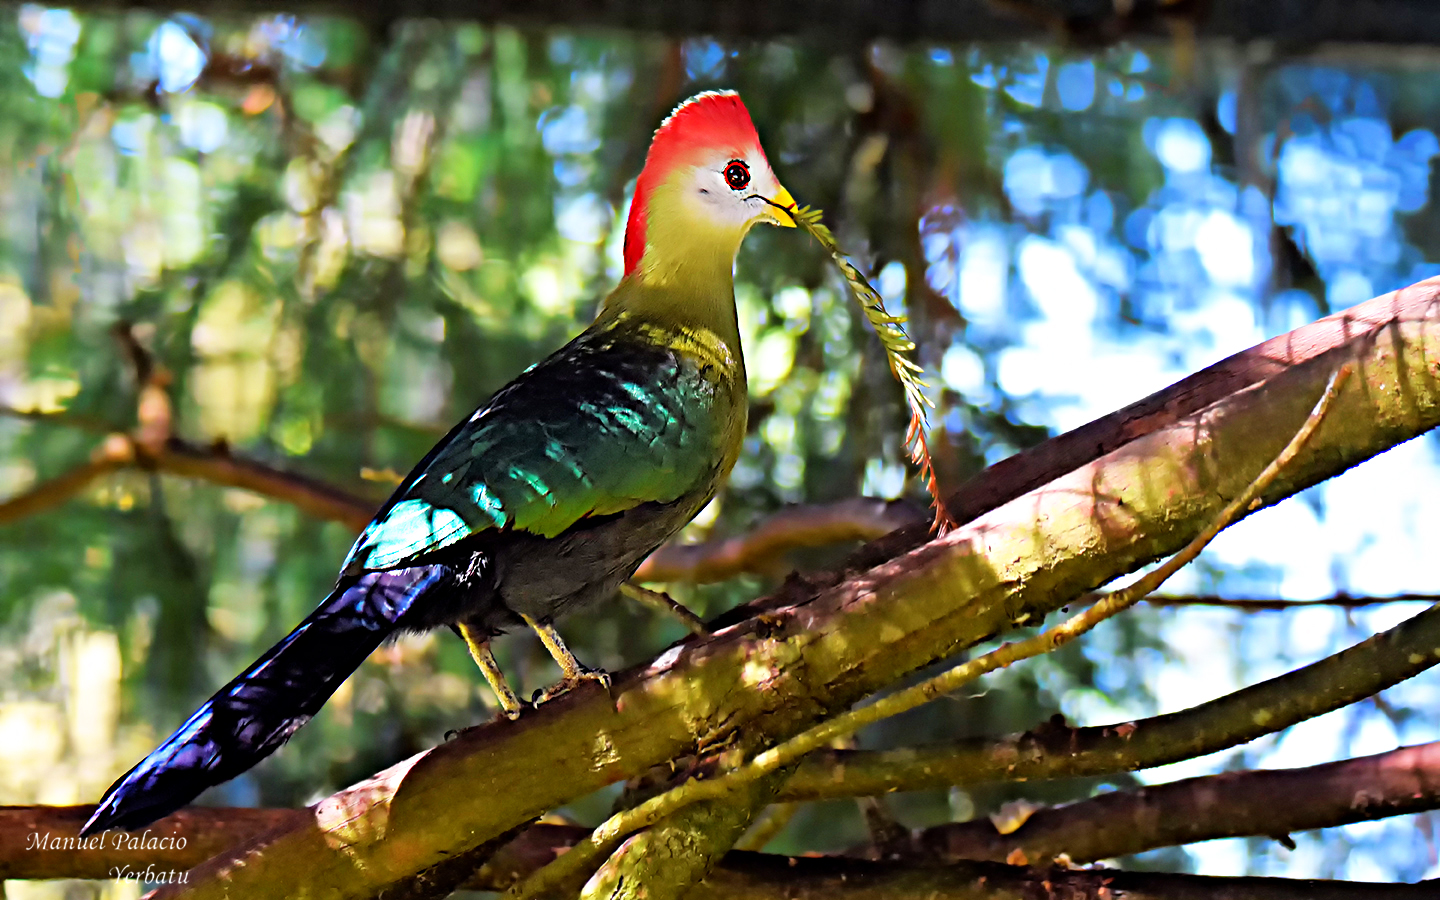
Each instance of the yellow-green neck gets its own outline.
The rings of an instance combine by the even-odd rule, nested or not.
[[[739,334],[732,279],[727,271],[723,279],[692,279],[684,278],[662,281],[647,278],[637,272],[625,277],[606,299],[599,317],[600,321],[611,319],[621,313],[656,324],[682,328],[698,327],[713,331],[739,353]]]
[[[613,320],[622,312],[645,321],[681,329],[696,328],[711,331],[728,346],[738,361],[741,353],[733,280],[734,260],[745,230],[736,229],[721,230],[692,220],[681,223],[674,217],[651,217],[646,249],[640,263],[622,279],[605,301],[596,325]]]

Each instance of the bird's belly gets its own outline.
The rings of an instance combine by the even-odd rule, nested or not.
[[[697,497],[690,495],[668,504],[646,503],[616,515],[585,522],[554,538],[520,538],[495,555],[496,595],[507,610],[541,621],[551,621],[577,608],[608,599],[650,553],[686,523],[698,510]]]

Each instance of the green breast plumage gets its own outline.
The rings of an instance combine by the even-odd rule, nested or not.
[[[703,329],[663,327],[619,317],[589,330],[514,381],[457,427],[420,463],[358,539],[344,565],[345,574],[398,567],[478,533],[511,529],[553,538],[586,517],[612,515],[648,502],[667,504],[692,496],[698,505],[706,501],[733,465],[745,427],[744,368],[722,339]]]

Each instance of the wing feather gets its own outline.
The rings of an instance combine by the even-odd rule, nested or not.
[[[343,569],[348,574],[412,564],[422,556],[482,532],[511,528],[553,538],[586,517],[618,514],[645,502],[670,503],[691,491],[710,489],[726,450],[725,410],[713,403],[719,373],[654,340],[611,333],[585,333],[509,385],[452,432],[405,481],[355,543]]]

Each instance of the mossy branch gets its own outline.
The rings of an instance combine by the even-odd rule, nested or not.
[[[871,704],[844,712],[760,754],[731,772],[709,781],[688,781],[629,810],[618,813],[595,829],[590,838],[506,894],[507,900],[539,900],[554,893],[556,886],[573,880],[577,873],[594,869],[627,835],[651,826],[692,803],[717,800],[736,790],[740,784],[759,779],[873,723],[907,712],[955,690],[981,676],[1024,659],[1052,652],[1141,600],[1190,562],[1225,528],[1232,524],[1266,492],[1283,470],[1292,463],[1326,417],[1341,388],[1353,373],[1348,363],[1331,376],[1319,400],[1288,444],[1236,498],[1229,502],[1181,552],[1125,588],[1103,596],[1093,606],[1060,625],[1025,640],[1010,643]]]
[[[786,773],[780,772],[766,778],[738,784],[724,796],[690,805],[621,844],[587,881],[579,900],[680,900],[727,854],[774,797],[775,789]]]
[[[1023,734],[885,751],[826,750],[807,756],[779,790],[782,803],[772,807],[738,846],[759,850],[787,820],[795,802],[1011,780],[1031,781],[1079,776],[1099,776],[1162,765],[1223,750],[1358,701],[1440,663],[1440,609],[1439,605],[1339,653],[1286,674],[1183,711],[1117,724],[1074,728],[1055,720]],[[116,853],[106,848],[40,854],[24,849],[31,833],[72,839],[94,806],[0,808],[0,878],[105,878],[114,865],[183,870],[276,826],[303,828],[310,813],[304,810],[237,810],[194,808],[180,811],[154,825],[155,833],[185,838],[185,847]],[[493,859],[474,888],[504,890],[589,834],[589,829],[537,825]]]

